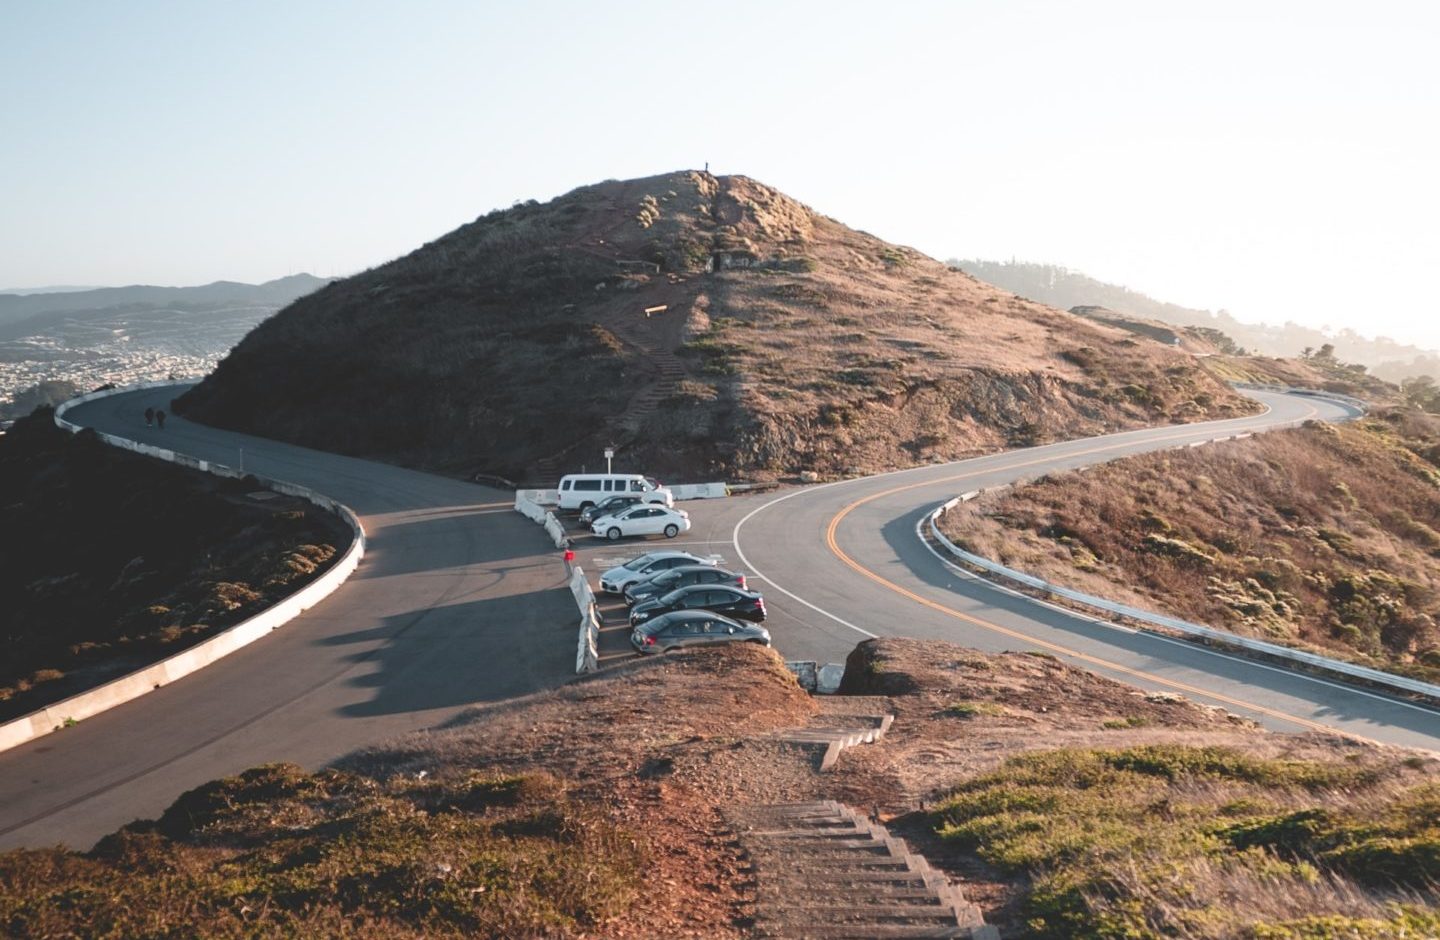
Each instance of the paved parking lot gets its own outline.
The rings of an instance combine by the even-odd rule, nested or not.
[[[764,625],[771,633],[775,648],[787,658],[811,659],[794,629],[817,617],[776,591],[766,592],[766,581],[741,563],[732,540],[736,523],[751,511],[774,497],[774,491],[765,493],[679,502],[675,506],[691,515],[692,529],[674,539],[655,536],[622,539],[614,543],[593,535],[579,525],[576,513],[557,513],[574,543],[577,563],[583,568],[596,595],[603,620],[599,649],[601,667],[637,656],[629,642],[628,608],[620,597],[599,592],[599,573],[648,551],[672,548],[715,559],[722,568],[746,574],[751,588],[764,594],[768,616]]]

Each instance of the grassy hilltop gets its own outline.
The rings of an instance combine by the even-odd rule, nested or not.
[[[681,172],[586,186],[544,204],[531,202],[488,214],[404,256],[302,298],[254,330],[179,407],[198,420],[332,450],[454,472],[488,471],[531,480],[597,460],[601,446],[620,444],[620,465],[662,473],[767,477],[812,470],[822,474],[881,469],[1125,427],[1243,414],[1252,408],[1183,354],[993,288],[929,258],[845,226],[750,178]]]
[[[88,431],[74,436],[54,426],[52,410],[44,408],[19,421],[0,442],[0,581],[4,626],[0,633],[0,721],[23,714],[177,652],[279,601],[322,573],[350,542],[350,531],[335,518],[304,501],[285,496],[254,500],[255,481],[222,479],[110,447]]]
[[[1130,457],[1080,473],[1056,474],[1005,493],[986,496],[944,519],[946,532],[976,552],[1062,584],[1231,631],[1290,644],[1435,681],[1440,674],[1440,418],[1400,408],[1382,408],[1363,420],[1339,425],[1320,423],[1203,448]]]

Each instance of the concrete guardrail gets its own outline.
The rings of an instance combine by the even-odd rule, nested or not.
[[[1243,650],[1269,658],[1401,693],[1420,696],[1440,702],[1440,686],[1367,667],[1267,642],[1133,607],[1054,584],[959,548],[940,531],[938,523],[944,515],[982,495],[1012,488],[1008,485],[966,492],[943,503],[925,516],[917,527],[917,535],[925,539],[923,527],[928,525],[930,537],[956,559],[972,567],[1052,596],[1151,628]],[[1307,394],[1336,399],[1364,411],[1369,407],[1358,400],[1305,389]],[[1199,442],[1214,443],[1251,437],[1249,432]]]
[[[593,672],[598,669],[598,645],[600,626],[599,614],[594,594],[582,569],[577,565],[572,571],[569,587],[580,611],[579,635],[577,649],[576,674]]]
[[[228,478],[254,477],[259,485],[276,492],[303,498],[343,519],[352,531],[352,541],[346,552],[319,578],[262,612],[157,663],[0,725],[0,752],[132,700],[190,674],[263,637],[329,596],[356,570],[365,550],[365,532],[359,518],[347,507],[326,496],[299,485],[247,474],[235,469],[97,431],[100,440],[117,447]],[[56,425],[75,434],[83,428],[63,417],[70,409],[82,403],[117,394],[178,384],[166,381],[146,383],[89,393],[61,404],[55,411]]]

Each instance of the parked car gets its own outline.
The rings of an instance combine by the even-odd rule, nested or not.
[[[766,629],[755,624],[743,623],[707,611],[685,610],[673,612],[634,627],[631,637],[632,643],[640,653],[661,653],[679,647],[730,642],[753,642],[769,647],[772,639]]]
[[[703,558],[685,551],[673,550],[658,550],[641,555],[606,571],[599,577],[602,591],[616,594],[623,593],[627,587],[645,580],[663,571],[682,566],[704,565],[713,566],[718,563],[713,559]]]
[[[728,586],[720,586],[699,584],[677,589],[665,594],[636,604],[630,611],[631,624],[642,622],[676,610],[689,609],[704,609],[733,618],[763,623],[766,618],[763,596],[759,593]]]
[[[660,503],[667,507],[673,507],[674,499],[671,491],[652,478],[637,474],[616,474],[590,473],[586,474],[568,474],[562,477],[557,488],[559,508],[567,510],[583,510],[609,496],[627,493],[640,495],[644,501]]]
[[[745,575],[729,571],[713,565],[691,565],[673,568],[656,574],[645,580],[627,587],[623,592],[627,604],[633,604],[659,596],[680,588],[698,584],[714,584],[732,586],[742,589],[747,588]]]
[[[623,537],[662,534],[670,539],[691,528],[688,512],[671,509],[655,504],[646,503],[635,506],[614,515],[605,517],[592,524],[591,531],[613,541]]]
[[[642,502],[642,496],[638,494],[624,494],[607,497],[599,502],[582,510],[580,514],[579,520],[582,525],[589,526],[600,518],[617,513],[624,509]]]

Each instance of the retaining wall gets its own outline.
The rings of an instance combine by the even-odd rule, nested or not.
[[[365,533],[359,518],[347,507],[326,496],[296,484],[250,475],[267,489],[304,499],[341,517],[352,531],[352,543],[329,570],[300,590],[262,612],[164,660],[0,726],[0,752],[129,701],[190,674],[268,634],[330,595],[354,572],[364,554]],[[97,431],[98,435],[106,444],[221,476],[240,479],[248,475],[239,470]],[[73,433],[82,428],[63,417],[74,406],[108,396],[145,389],[177,385],[173,382],[153,382],[89,393],[61,404],[55,411],[55,424]]]

